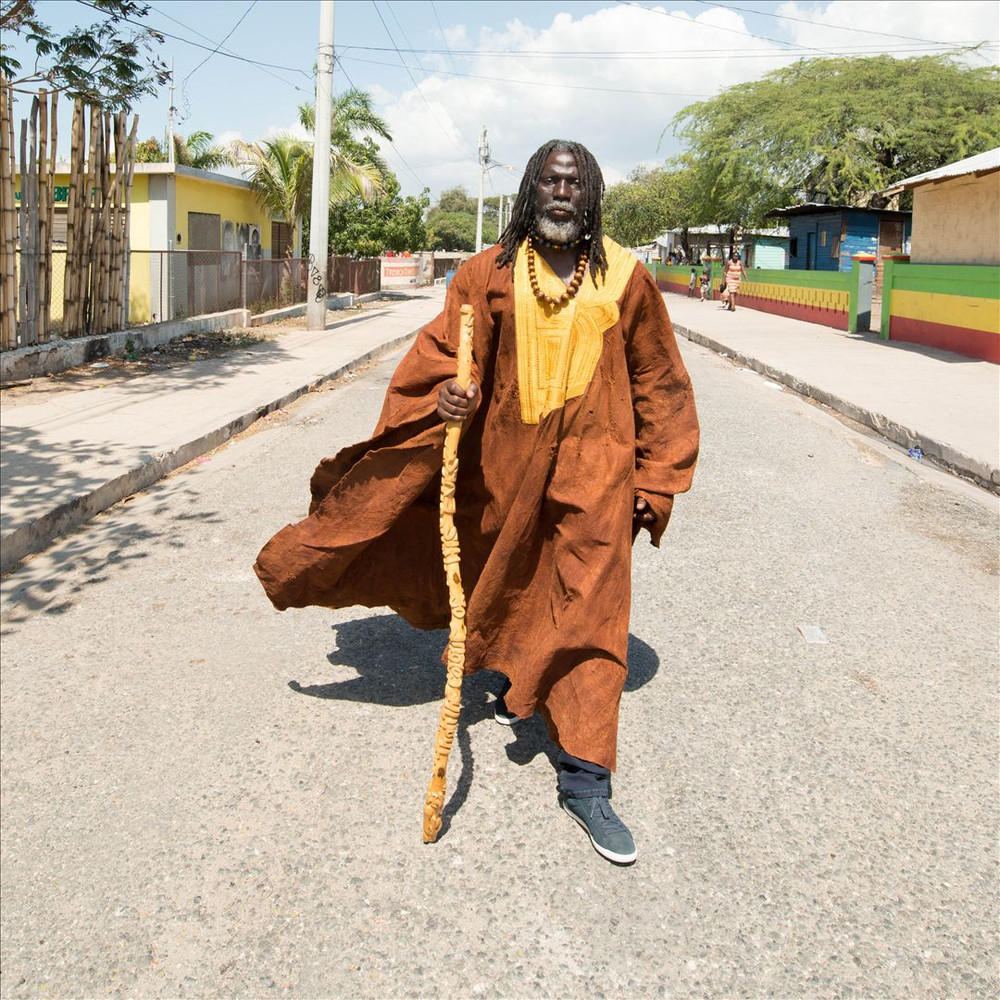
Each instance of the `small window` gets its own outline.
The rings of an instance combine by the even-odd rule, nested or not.
[[[827,247],[827,238],[828,234],[826,230],[822,230],[820,234],[820,247]]]
[[[798,257],[798,241],[797,237],[792,237],[790,240],[789,251],[789,255],[792,257]]]

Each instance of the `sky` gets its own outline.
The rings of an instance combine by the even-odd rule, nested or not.
[[[406,195],[429,187],[432,197],[457,184],[476,194],[479,182],[477,151],[480,129],[486,127],[493,165],[486,174],[485,194],[515,193],[525,161],[549,137],[581,140],[595,153],[609,185],[623,179],[634,167],[658,164],[680,150],[670,122],[681,108],[806,57],[887,52],[900,57],[988,43],[963,57],[972,65],[996,64],[1000,55],[1000,0],[882,0],[683,2],[549,2],[545,0],[335,0],[336,92],[354,85],[370,92],[394,139],[382,148]],[[178,132],[207,130],[219,141],[254,140],[296,127],[298,105],[313,98],[320,6],[316,0],[154,0],[144,23],[168,36],[156,52],[174,67]],[[58,32],[100,19],[84,0],[37,0],[37,15]],[[140,137],[164,137],[170,100],[167,88],[137,104]],[[69,136],[68,101],[60,117],[61,136]],[[26,68],[33,60],[15,46],[15,54]],[[68,158],[68,142],[63,138],[60,158]]]

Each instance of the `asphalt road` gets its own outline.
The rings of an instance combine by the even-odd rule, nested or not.
[[[421,844],[421,812],[443,682],[441,633],[417,633],[384,611],[272,611],[249,568],[262,542],[306,509],[308,477],[317,459],[369,434],[393,361],[302,400],[258,429],[99,517],[4,580],[2,735],[2,993],[4,997],[609,997],[953,998],[997,996],[998,587],[996,498],[930,470],[779,387],[693,345],[685,345],[704,423],[703,456],[692,493],[679,499],[662,549],[636,548],[631,676],[623,702],[615,803],[635,834],[640,860],[628,870],[606,864],[556,803],[551,753],[538,720],[505,730],[489,714],[497,674],[467,680],[458,742],[452,756],[446,831],[436,846]],[[807,643],[799,628],[818,626],[828,642]]]

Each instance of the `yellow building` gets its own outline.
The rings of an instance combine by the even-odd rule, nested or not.
[[[302,234],[262,210],[247,181],[210,171],[166,163],[136,163],[133,178],[130,221],[129,321],[134,324],[171,319],[217,310],[223,302],[238,306],[241,258],[254,260],[299,256]],[[66,219],[69,177],[68,166],[56,172],[53,229],[53,321],[62,319],[61,289],[65,263]]]

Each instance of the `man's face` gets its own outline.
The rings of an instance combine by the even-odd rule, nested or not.
[[[553,242],[568,243],[578,239],[583,229],[583,189],[574,154],[567,152],[552,152],[547,158],[536,186],[535,203],[536,230],[542,237]]]

